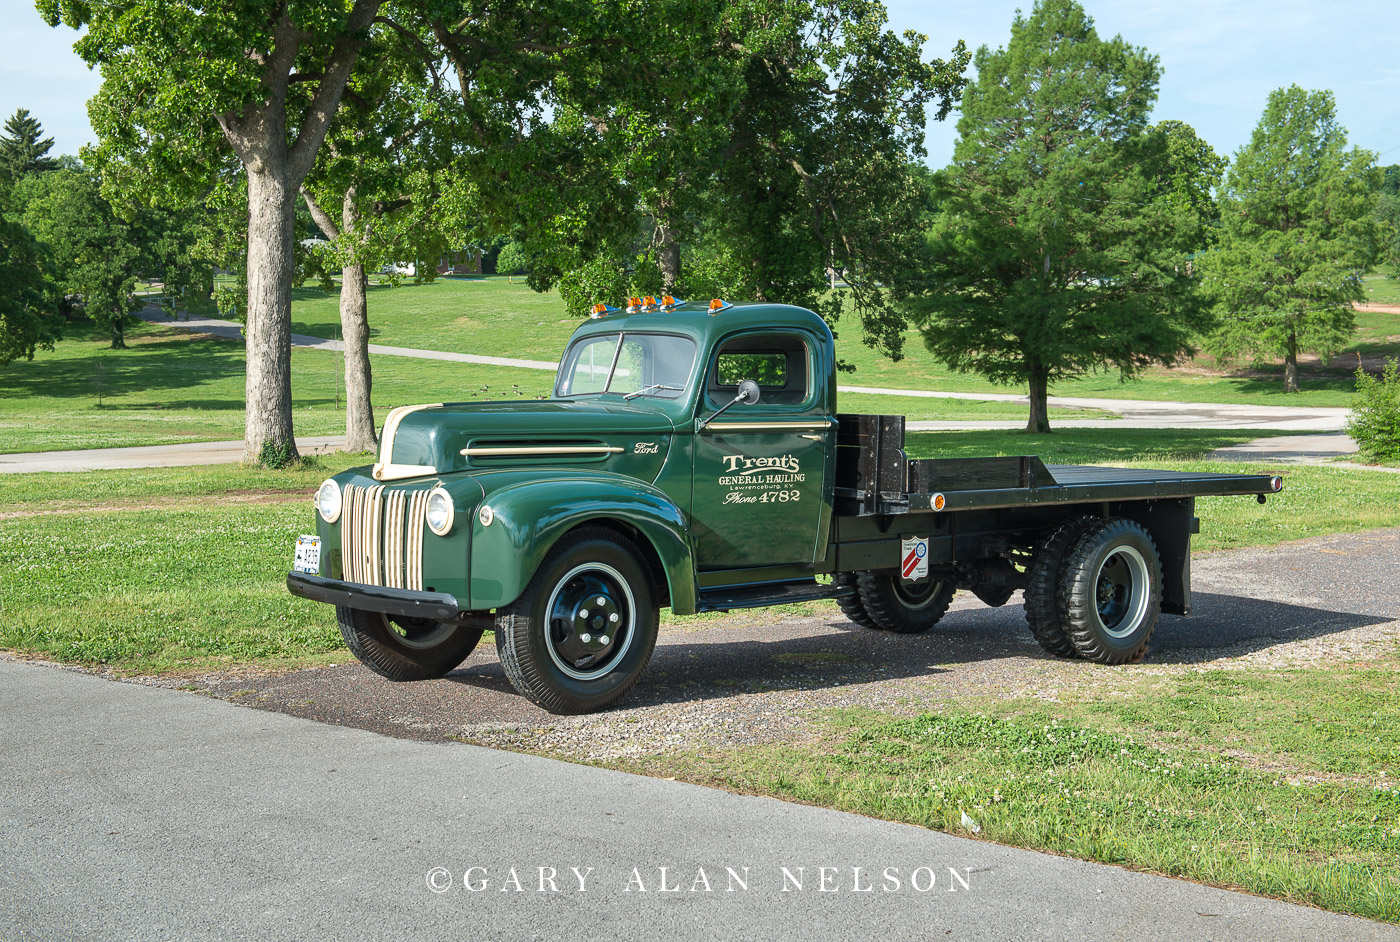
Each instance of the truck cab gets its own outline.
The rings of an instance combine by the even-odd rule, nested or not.
[[[1124,614],[1098,635],[1114,643],[1097,660],[1143,656],[1166,587],[1167,611],[1189,608],[1187,552],[1195,493],[1262,493],[1275,487],[1252,476],[1204,475],[1185,481],[1090,480],[1064,485],[1037,458],[917,463],[903,455],[903,418],[837,415],[833,334],[817,314],[785,304],[699,304],[646,298],[619,310],[600,305],[569,339],[549,398],[528,401],[424,404],[395,408],[385,420],[377,462],[330,478],[316,493],[317,534],[300,537],[288,588],[295,594],[334,605],[346,644],[369,668],[395,681],[435,678],[458,666],[490,628],[508,678],[522,693],[553,712],[574,713],[603,708],[623,696],[641,675],[656,640],[659,606],[681,614],[830,597],[864,627],[901,632],[926,630],[941,618],[958,587],[998,605],[1019,588],[1044,594],[1059,593],[1063,560],[1104,520],[1128,520],[1131,538],[1105,558],[1092,591],[1123,596]],[[1035,637],[1053,636],[1066,656],[1078,653],[1062,615],[1042,598]],[[1051,589],[1033,587],[1048,553],[1056,557]],[[1153,530],[1169,544],[1167,570],[1153,542]]]

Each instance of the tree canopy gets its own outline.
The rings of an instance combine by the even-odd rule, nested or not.
[[[1379,180],[1372,153],[1348,147],[1345,129],[1337,122],[1334,95],[1329,91],[1309,91],[1295,85],[1273,91],[1250,141],[1236,153],[1220,195],[1221,219],[1219,248],[1203,258],[1202,266],[1221,321],[1210,345],[1223,357],[1282,355],[1285,361],[1284,386],[1289,393],[1299,390],[1298,356],[1310,350],[1326,357],[1334,354],[1349,340],[1355,324],[1353,303],[1364,298],[1361,275],[1378,261],[1383,227],[1373,212]]]
[[[1028,431],[1049,431],[1047,397],[1050,383],[1097,369],[1115,369],[1126,379],[1152,363],[1168,364],[1190,349],[1193,335],[1207,325],[1206,307],[1197,294],[1188,263],[1209,211],[1209,189],[1219,162],[1188,126],[1174,123],[1148,128],[1160,74],[1158,58],[1118,37],[1103,40],[1082,7],[1071,0],[1039,0],[1029,16],[1017,15],[1005,49],[980,48],[976,56],[977,79],[964,94],[953,163],[934,176],[923,289],[909,306],[929,350],[956,371],[978,373],[999,384],[1028,384],[1031,402]]]

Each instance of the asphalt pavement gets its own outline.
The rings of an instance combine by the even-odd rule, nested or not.
[[[415,742],[239,707],[181,692],[120,683],[49,667],[0,662],[6,776],[0,782],[0,937],[10,940],[320,939],[776,939],[1101,940],[1398,939],[1397,928],[1199,885],[990,844],[847,814],[466,745]]]

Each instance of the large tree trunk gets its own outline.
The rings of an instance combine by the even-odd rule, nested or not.
[[[293,432],[290,366],[290,295],[294,274],[295,202],[299,181],[292,182],[286,166],[265,166],[259,170],[249,167],[247,176],[249,209],[247,265],[246,382],[245,463],[256,463],[262,457],[264,448],[271,447],[279,462],[298,458]]]
[[[372,380],[368,349],[369,331],[367,319],[367,279],[364,264],[343,267],[340,303],[340,312],[344,351],[346,402],[346,452],[374,451],[377,444],[376,429],[371,398]]]
[[[1291,331],[1288,336],[1285,363],[1285,393],[1295,393],[1300,391],[1298,376],[1298,346],[1296,333]]]
[[[364,264],[348,265],[342,269],[342,285],[340,299],[340,313],[344,350],[346,402],[346,452],[374,451],[377,443],[371,395],[372,381],[368,348],[369,332],[367,316],[367,279]],[[345,194],[342,212],[343,233],[358,233],[360,220],[355,188],[351,187]]]
[[[1047,433],[1051,431],[1048,418],[1048,370],[1035,361],[1029,364],[1029,418],[1025,431],[1029,433]]]

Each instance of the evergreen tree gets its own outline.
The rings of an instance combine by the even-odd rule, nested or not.
[[[1371,152],[1347,148],[1346,132],[1336,121],[1335,99],[1331,91],[1307,91],[1295,85],[1271,92],[1263,115],[1248,144],[1236,154],[1221,195],[1221,235],[1219,249],[1206,257],[1203,269],[1221,322],[1209,345],[1223,358],[1283,355],[1285,392],[1298,392],[1298,354],[1310,351],[1325,357],[1335,354],[1351,337],[1354,327],[1354,303],[1365,298],[1361,275],[1378,261],[1384,227],[1374,213],[1379,177]]]
[[[20,108],[5,122],[4,133],[0,135],[0,181],[15,181],[29,173],[53,169],[56,163],[53,158],[46,156],[55,143],[52,138],[42,138],[42,126],[26,109]]]
[[[1126,379],[1150,364],[1168,364],[1190,350],[1191,338],[1208,324],[1208,311],[1190,275],[1189,258],[1202,236],[1217,159],[1186,125],[1175,123],[1148,129],[1160,73],[1157,58],[1119,38],[1101,39],[1084,9],[1072,0],[1039,0],[1029,17],[1017,14],[1006,49],[981,48],[976,55],[977,80],[964,93],[954,161],[934,178],[925,288],[909,305],[929,350],[956,371],[978,373],[999,384],[1027,384],[1031,398],[1027,432],[1049,432],[1047,401],[1049,384],[1096,369],[1115,369]]]

